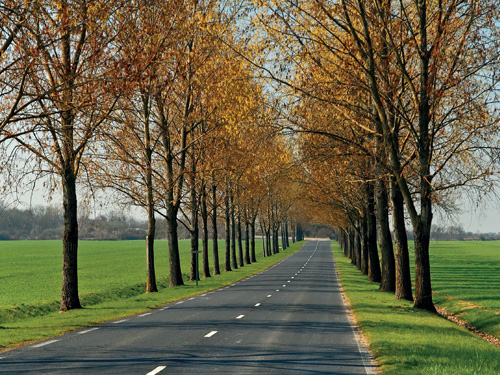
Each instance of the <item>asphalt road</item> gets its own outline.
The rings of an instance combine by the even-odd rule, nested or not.
[[[308,241],[300,251],[264,272],[222,289],[171,304],[144,314],[95,326],[0,354],[0,374],[137,374],[144,375],[225,373],[232,374],[375,374],[367,349],[356,339],[359,334],[350,322],[337,279],[329,241]]]

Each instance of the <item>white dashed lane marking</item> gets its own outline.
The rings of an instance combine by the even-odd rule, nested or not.
[[[262,303],[259,303],[255,304],[255,307],[259,307],[261,304]]]
[[[60,341],[58,340],[48,340],[50,341],[46,341],[38,344],[32,345],[32,348],[39,348],[44,346],[49,345],[53,343]]]
[[[146,375],[155,375],[157,374],[166,368],[166,366],[159,366],[153,370],[152,371],[147,373]]]
[[[211,332],[207,334],[203,337],[208,338],[209,338],[215,335],[218,331],[211,331]]]
[[[235,318],[237,319],[241,319],[246,315],[240,315]]]
[[[96,327],[94,328],[89,329],[82,331],[78,332],[78,334],[84,334],[100,329]]]

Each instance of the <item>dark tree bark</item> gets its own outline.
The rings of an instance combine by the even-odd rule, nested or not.
[[[158,94],[156,100],[160,116],[160,127],[162,135],[166,173],[166,190],[165,197],[166,213],[165,217],[167,221],[169,256],[169,286],[174,287],[184,285],[180,263],[178,231],[178,225],[177,220],[181,197],[183,188],[186,159],[187,130],[184,126],[181,131],[181,140],[179,160],[179,168],[178,175],[174,177],[174,151],[172,148],[172,141],[170,137],[170,129],[164,113],[164,104],[160,94]]]
[[[204,278],[211,277],[210,273],[210,269],[208,255],[208,236],[209,238],[208,229],[208,220],[207,197],[207,192],[205,182],[202,185],[201,205],[202,227],[202,272]]]
[[[379,290],[387,292],[395,292],[395,264],[393,244],[390,230],[388,200],[388,193],[384,179],[379,179],[377,183],[376,191],[377,205],[376,203],[377,214],[377,218],[379,233],[379,245],[381,253],[382,273],[382,278]]]
[[[281,224],[281,238],[282,250],[285,250],[287,248],[285,238],[284,230],[284,226],[285,225]]]
[[[354,230],[351,228],[347,233],[343,232],[343,236],[347,237],[347,241],[348,247],[347,255],[351,260],[351,264],[356,265],[355,244],[354,234]]]
[[[242,233],[241,222],[241,218],[240,214],[238,214],[237,226],[237,230],[238,250],[238,263],[239,267],[243,267],[244,265],[244,261],[243,256],[244,258],[243,252]]]
[[[368,230],[367,220],[368,222],[366,208],[363,216],[361,219],[361,226],[360,224],[361,232],[361,270],[362,274],[368,275],[369,258],[368,243]]]
[[[251,244],[251,250],[250,248],[251,254],[251,262],[254,263],[256,262],[256,258],[255,239],[255,225],[256,217],[254,217],[251,222],[250,225],[250,229],[251,233],[250,235],[251,241],[250,246]]]
[[[289,220],[285,221],[285,239],[286,247],[288,248],[290,246],[289,239],[288,222],[288,221]]]
[[[147,197],[146,201],[147,201],[146,205],[148,220],[148,226],[146,238],[146,252],[147,274],[146,293],[158,292],[156,280],[154,257],[154,246],[156,226],[153,185],[153,178],[152,173],[153,169],[152,164],[152,153],[151,138],[149,122],[150,104],[150,95],[142,95],[142,99],[144,116],[144,146],[146,166],[145,173]]]
[[[266,244],[267,256],[271,256],[272,254],[272,248],[271,233],[271,229],[269,225],[268,225],[266,229]]]
[[[361,271],[362,255],[362,236],[358,229],[357,231],[356,229],[355,236],[355,248],[356,268]]]
[[[302,228],[300,224],[297,224],[296,227],[296,240],[299,241],[303,241],[304,239],[303,232]]]
[[[191,255],[191,264],[190,281],[199,280],[199,267],[198,263],[199,257],[198,250],[199,252],[199,235],[198,212],[198,199],[196,189],[196,159],[192,154],[192,158],[191,165],[192,165],[190,181],[191,182],[190,191],[190,208],[191,218],[190,233]]]
[[[231,271],[231,214],[229,192],[227,188],[225,195],[225,233],[225,271]]]
[[[212,231],[213,253],[213,271],[214,275],[220,274],[220,268],[218,242],[217,217],[217,200],[216,191],[217,189],[215,183],[212,187]]]
[[[169,259],[170,274],[169,283],[169,287],[174,287],[179,286],[184,284],[182,277],[180,262],[179,249],[178,228],[177,217],[177,208],[171,204],[167,203],[167,223],[168,237]]]
[[[432,300],[432,294],[430,270],[429,249],[430,236],[432,216],[431,209],[431,201],[429,200],[423,199],[422,216],[421,214],[422,219],[416,221],[416,225],[414,225],[415,247],[415,288],[414,307],[431,311],[435,311],[435,307]]]
[[[231,192],[230,199],[231,211],[230,215],[231,221],[231,265],[233,269],[237,269],[238,267],[237,259],[236,254],[236,230],[237,232],[235,216],[234,199],[234,198]]]
[[[367,193],[368,201],[367,212],[368,216],[367,217],[368,249],[369,259],[368,276],[371,281],[377,283],[381,281],[381,273],[380,264],[377,245],[377,229],[376,225],[375,204],[375,195],[373,183],[369,182],[371,183],[367,183]]]
[[[155,228],[155,220],[153,217],[152,221],[148,218],[148,226],[146,238],[147,254],[146,260],[147,264],[147,276],[146,293],[150,293],[158,291],[156,283],[155,269],[154,264],[154,250]]]
[[[395,286],[395,298],[413,301],[410,268],[408,247],[408,243],[405,224],[404,203],[403,198],[393,175],[390,180],[391,184],[391,192],[392,210],[394,237],[396,271]]]
[[[262,243],[263,257],[266,257],[267,255],[267,251],[266,247],[267,243],[267,232],[266,232],[264,224],[260,220],[260,224],[262,236]]]
[[[192,231],[190,240],[191,248],[191,264],[190,281],[198,280],[199,278],[199,273],[198,262],[199,256],[198,252],[199,250],[199,236],[198,225],[196,225],[196,228]]]
[[[278,229],[274,228],[273,227],[272,234],[272,250],[273,254],[275,254],[279,253],[279,240]]]
[[[251,264],[250,253],[250,224],[247,219],[245,222],[245,263],[248,264],[246,265]]]
[[[78,292],[78,272],[77,274],[78,236],[77,207],[76,179],[72,162],[65,166],[63,180],[63,205],[64,209],[63,218],[63,267],[62,294],[60,311],[67,311],[73,309],[81,308]]]

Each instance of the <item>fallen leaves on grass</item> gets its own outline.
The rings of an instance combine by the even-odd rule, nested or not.
[[[494,336],[480,331],[465,321],[461,319],[458,315],[452,313],[448,313],[445,308],[436,307],[437,312],[446,319],[451,321],[467,329],[474,334],[484,340],[500,348],[500,340]]]

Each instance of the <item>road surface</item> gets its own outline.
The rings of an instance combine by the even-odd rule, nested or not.
[[[144,314],[102,324],[36,343],[0,354],[0,374],[138,374],[142,375],[189,374],[372,374],[376,371],[367,350],[357,339],[359,334],[349,321],[348,310],[344,304],[334,265],[329,241],[308,241],[300,251],[261,273],[228,287],[171,304]]]

